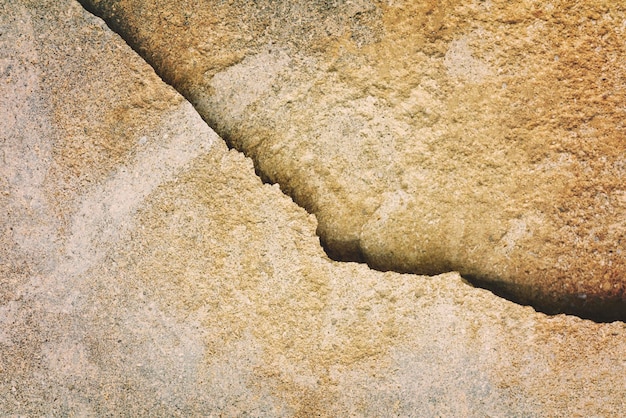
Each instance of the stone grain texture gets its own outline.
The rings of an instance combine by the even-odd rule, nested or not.
[[[164,79],[185,95],[220,135],[254,160],[256,169],[266,181],[278,183],[282,190],[319,219],[318,236],[334,259],[364,261],[376,269],[429,274],[456,270],[471,280],[550,313],[569,312],[605,320],[626,319],[626,138],[624,129],[626,93],[626,8],[619,1],[521,1],[483,0],[351,1],[82,0],[87,7],[100,15],[157,69]]]
[[[263,183],[254,173],[252,162],[226,146],[184,99],[159,79],[150,67],[101,22],[70,0],[0,1],[0,340],[0,416],[323,416],[523,416],[626,416],[626,325],[622,322],[600,324],[567,315],[547,316],[470,286],[455,272],[433,277],[373,271],[363,264],[334,262],[326,256],[315,233],[317,221],[275,187]]]

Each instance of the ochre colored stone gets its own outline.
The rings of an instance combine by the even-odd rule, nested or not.
[[[277,188],[260,182],[249,159],[231,149],[204,123],[191,105],[158,78],[151,68],[100,21],[69,0],[0,2],[0,232],[0,416],[462,416],[626,416],[626,328],[623,322],[597,323],[566,315],[548,316],[470,286],[455,272],[432,277],[373,271],[363,264],[335,262],[326,257],[315,234],[316,220]]]
[[[121,33],[166,79],[188,98],[218,133],[253,159],[258,171],[318,218],[318,233],[331,257],[363,261],[378,269],[432,274],[456,270],[471,279],[549,312],[573,312],[607,319],[626,318],[626,163],[624,66],[626,9],[617,2],[452,1],[334,2],[288,1],[254,1],[82,0]]]

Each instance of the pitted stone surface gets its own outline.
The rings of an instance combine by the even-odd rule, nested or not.
[[[316,220],[274,186],[264,185],[254,173],[251,161],[227,147],[190,106],[102,23],[70,0],[0,2],[0,153],[0,416],[14,416],[574,416],[625,416],[626,387],[626,328],[623,322],[601,324],[565,315],[549,317],[467,285],[456,272],[432,277],[373,271],[362,264],[334,262],[326,257],[315,234]]]
[[[88,7],[105,17],[166,79],[184,94],[218,133],[253,159],[258,171],[318,218],[320,236],[331,257],[363,261],[378,269],[433,274],[453,270],[548,312],[573,312],[607,319],[626,318],[626,143],[624,130],[626,90],[623,63],[626,9],[615,2],[558,2],[452,1],[336,2],[308,1],[248,1],[84,0]]]

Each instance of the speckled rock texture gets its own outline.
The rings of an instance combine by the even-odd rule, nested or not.
[[[170,83],[194,104],[206,121],[233,146],[250,156],[263,179],[276,183],[299,204],[318,217],[321,241],[333,259],[365,261],[376,269],[427,274],[458,270],[464,277],[550,313],[567,312],[604,319],[626,319],[626,135],[624,130],[626,93],[626,8],[619,2],[589,0],[552,2],[488,0],[347,1],[81,0],[87,7],[104,17]]]
[[[252,416],[256,417],[417,416],[483,417],[488,416],[626,416],[626,327],[623,322],[597,323],[568,315],[547,316],[469,285],[455,272],[432,277],[369,270],[365,264],[332,262],[319,244],[316,220],[275,187],[260,182],[249,159],[229,149],[183,98],[159,79],[149,66],[99,20],[70,0],[0,1],[0,295],[0,416]]]

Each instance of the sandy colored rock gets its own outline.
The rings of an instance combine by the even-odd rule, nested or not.
[[[558,2],[453,1],[335,2],[287,1],[175,2],[164,0],[82,0],[88,7],[103,16],[172,84],[188,98],[217,132],[253,159],[259,173],[317,216],[321,240],[333,258],[363,261],[378,269],[433,274],[457,269],[467,278],[549,312],[571,312],[603,319],[626,319],[626,168],[624,59],[626,9],[614,2]]]
[[[363,264],[334,262],[326,257],[315,234],[316,220],[274,186],[264,185],[254,172],[251,161],[227,147],[190,106],[100,21],[69,0],[41,1],[0,2],[0,145],[0,416],[17,416],[615,416],[626,416],[626,327],[623,322],[600,324],[565,315],[549,317],[470,286],[455,272],[433,277],[373,271]]]

